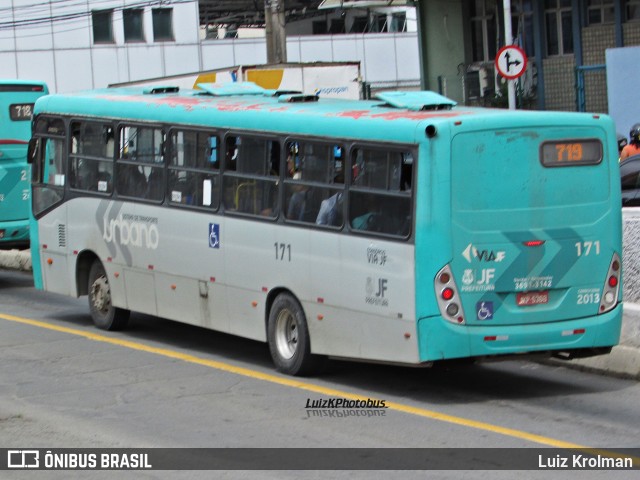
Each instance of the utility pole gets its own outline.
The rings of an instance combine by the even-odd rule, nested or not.
[[[267,52],[267,64],[286,63],[287,59],[286,46],[285,21],[284,0],[265,0],[265,29]]]
[[[504,23],[505,29],[505,45],[508,46],[513,44],[512,29],[511,6],[511,0],[503,0]],[[508,94],[508,103],[509,109],[516,109],[515,80],[509,79],[507,80]]]

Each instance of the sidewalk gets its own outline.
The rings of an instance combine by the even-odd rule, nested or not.
[[[625,302],[623,306],[623,320],[621,336],[619,345],[613,348],[611,354],[583,359],[565,361],[552,359],[553,364],[560,365],[603,374],[640,380],[640,304]]]

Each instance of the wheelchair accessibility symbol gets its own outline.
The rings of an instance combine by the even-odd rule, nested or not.
[[[209,247],[212,248],[219,248],[220,244],[219,239],[219,224],[215,224],[211,223],[209,225]]]
[[[493,302],[477,302],[476,306],[477,318],[479,320],[489,320],[493,319],[494,308],[493,307]]]

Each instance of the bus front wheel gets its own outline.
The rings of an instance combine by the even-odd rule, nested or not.
[[[112,306],[110,287],[104,267],[100,261],[95,261],[92,265],[89,273],[88,290],[89,306],[92,319],[95,325],[99,328],[105,330],[120,330],[126,327],[129,319],[130,311]]]
[[[317,372],[322,365],[324,358],[311,354],[309,333],[304,312],[298,301],[291,294],[283,293],[276,297],[270,310],[267,329],[269,350],[276,367],[280,372],[291,375],[307,375]]]

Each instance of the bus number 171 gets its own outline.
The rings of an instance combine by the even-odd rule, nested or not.
[[[291,260],[291,245],[289,244],[275,242],[274,244],[275,250],[276,260],[282,261],[286,260],[290,262]]]
[[[586,241],[584,242],[579,242],[575,243],[577,254],[578,257],[583,256],[587,256],[591,254],[593,249],[596,255],[600,254],[600,241]]]

